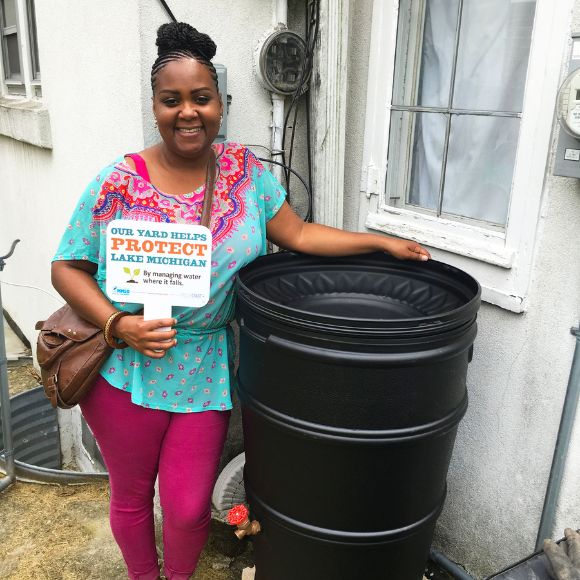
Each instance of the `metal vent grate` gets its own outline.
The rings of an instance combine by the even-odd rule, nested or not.
[[[58,427],[56,410],[52,408],[41,387],[21,393],[11,398],[12,425],[15,456],[16,461],[40,467],[51,469],[60,469],[61,463],[60,439]],[[0,432],[0,446],[3,455],[3,436]]]

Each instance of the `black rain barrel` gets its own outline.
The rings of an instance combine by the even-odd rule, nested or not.
[[[259,258],[240,272],[237,282],[240,337],[239,393],[242,407],[246,459],[244,481],[251,514],[263,527],[254,540],[257,580],[421,580],[436,521],[445,500],[447,472],[458,425],[467,407],[466,374],[476,333],[476,317],[480,302],[480,287],[474,279],[461,270],[436,261],[422,262],[398,261],[383,253],[341,258],[324,258],[281,252]]]

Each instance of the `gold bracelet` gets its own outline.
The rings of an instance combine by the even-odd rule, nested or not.
[[[103,333],[105,342],[113,349],[122,349],[128,347],[127,343],[121,340],[115,339],[112,335],[112,327],[115,322],[120,318],[124,316],[131,314],[125,311],[114,311],[109,317],[106,322],[104,326]]]

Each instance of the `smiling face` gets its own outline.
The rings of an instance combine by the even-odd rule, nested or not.
[[[194,158],[203,158],[209,151],[212,143],[218,134],[223,107],[221,99],[209,69],[195,59],[186,58],[168,62],[159,72],[156,79],[153,97],[153,110],[160,134],[167,149],[172,153],[181,157]]]

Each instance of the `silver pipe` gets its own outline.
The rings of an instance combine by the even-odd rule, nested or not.
[[[0,406],[4,447],[5,467],[5,471],[6,475],[0,480],[0,493],[15,481],[14,448],[12,434],[12,419],[11,414],[8,377],[7,372],[7,361],[4,331],[4,321],[0,321]],[[11,256],[14,251],[16,244],[21,240],[15,240],[12,244],[11,248],[7,254],[0,257],[0,272],[4,270],[5,259]],[[3,319],[3,311],[1,293],[1,286],[0,288],[0,313]]]
[[[571,328],[571,332],[576,338],[576,342],[567,390],[563,406],[559,430],[554,452],[552,464],[542,513],[536,541],[536,550],[542,550],[543,539],[552,538],[557,505],[559,498],[566,460],[575,420],[580,392],[580,328]]]
[[[4,476],[0,481],[0,492],[1,492],[14,482],[13,481],[9,476]]]
[[[52,483],[64,485],[69,484],[77,484],[108,480],[108,472],[81,472],[53,469],[33,465],[16,460],[15,463],[15,474],[18,480],[35,483],[43,483],[48,484]],[[4,464],[0,456],[0,466],[1,468]]]

